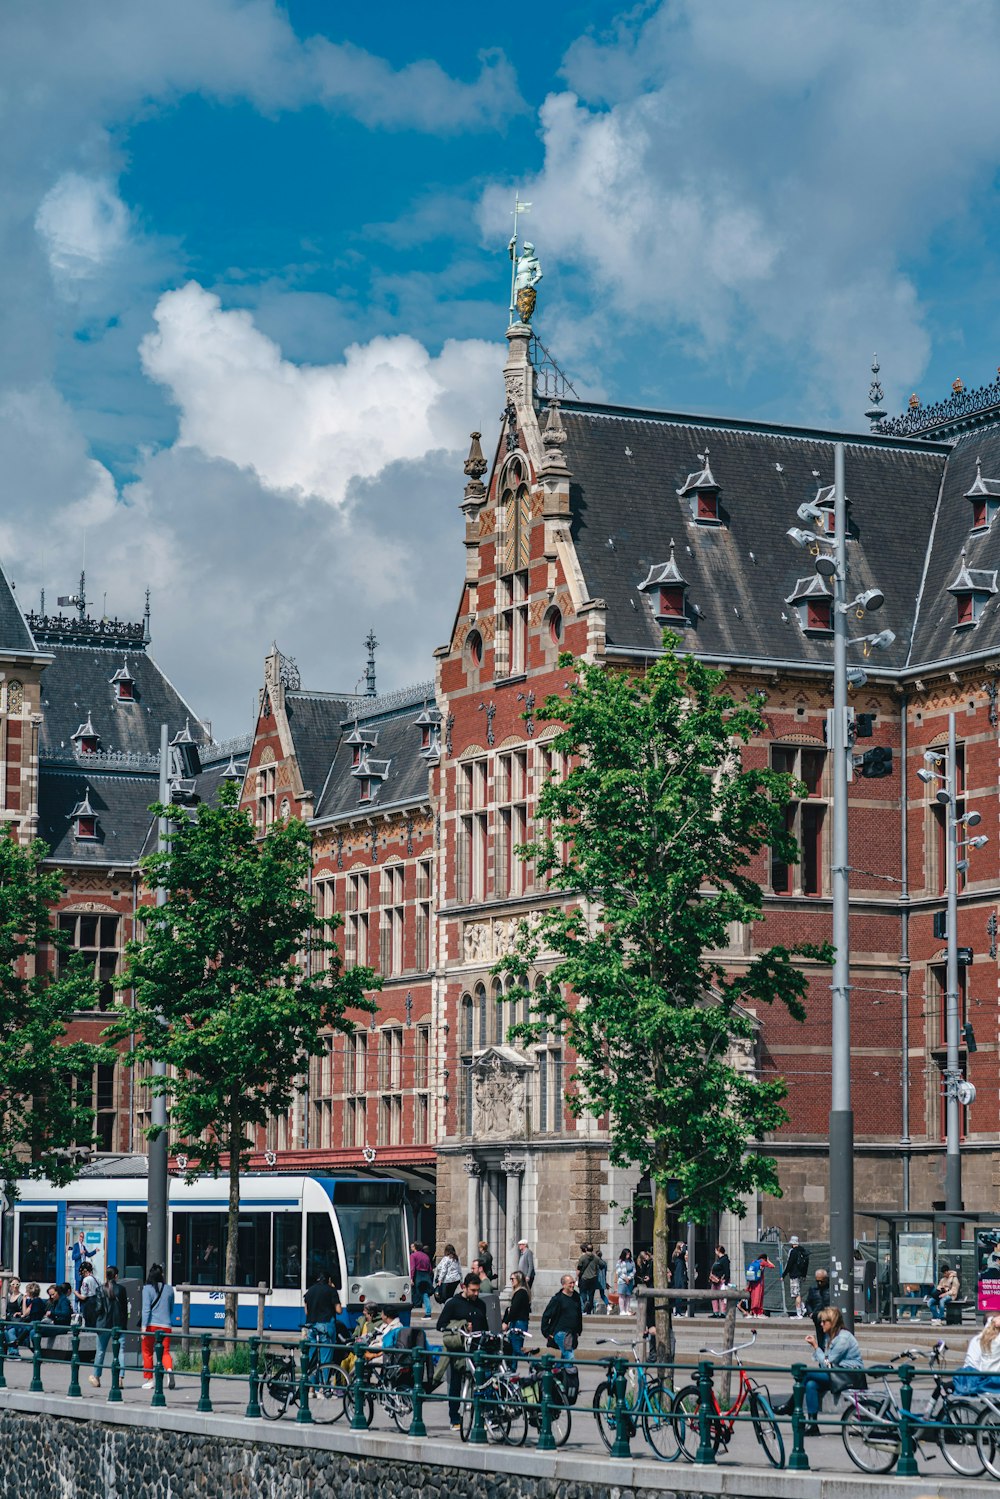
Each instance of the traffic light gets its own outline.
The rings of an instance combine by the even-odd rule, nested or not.
[[[892,774],[893,750],[887,746],[877,746],[865,751],[862,757],[861,774],[863,778],[881,778]]]
[[[875,720],[875,715],[872,713],[857,713],[855,721],[856,727],[856,738],[872,737]]]
[[[967,1050],[970,1054],[977,1051],[977,1044],[972,1023],[967,1021],[962,1027],[964,1035],[965,1045]]]

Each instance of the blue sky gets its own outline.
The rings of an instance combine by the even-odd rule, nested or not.
[[[44,0],[0,14],[0,474],[0,553],[27,604],[70,587],[86,549],[91,595],[119,614],[136,615],[147,582],[153,589],[155,654],[221,733],[248,728],[264,650],[275,635],[314,687],[351,690],[363,667],[362,636],[376,624],[383,687],[430,675],[430,650],[447,636],[461,573],[461,464],[471,426],[494,431],[501,393],[512,187],[521,183],[544,270],[536,327],[581,392],[621,403],[862,429],[871,350],[879,350],[889,411],[901,410],[911,389],[937,400],[956,376],[982,384],[999,365],[996,167],[1000,154],[1000,11],[992,0],[888,0],[877,8],[851,0],[673,0],[621,10],[612,4],[487,8],[222,0]]]

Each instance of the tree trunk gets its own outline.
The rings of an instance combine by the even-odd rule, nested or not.
[[[232,1105],[230,1113],[229,1130],[229,1184],[228,1223],[224,1281],[229,1287],[236,1284],[238,1258],[238,1224],[240,1204],[240,1167],[241,1121],[238,1108]],[[235,1293],[227,1293],[225,1299],[225,1335],[228,1344],[234,1345],[237,1333],[238,1317],[238,1301]]]
[[[658,1180],[654,1173],[653,1240],[653,1283],[656,1288],[670,1288],[670,1251],[668,1231],[668,1204],[665,1180]],[[672,1303],[668,1299],[656,1302],[655,1321],[658,1362],[672,1361],[674,1354],[674,1342],[672,1326]]]

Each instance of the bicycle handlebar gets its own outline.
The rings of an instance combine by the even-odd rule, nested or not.
[[[757,1333],[755,1329],[748,1341],[740,1345],[734,1345],[731,1349],[723,1351],[710,1348],[703,1348],[699,1349],[699,1353],[707,1353],[719,1358],[725,1359],[742,1350],[753,1346],[756,1343]]]

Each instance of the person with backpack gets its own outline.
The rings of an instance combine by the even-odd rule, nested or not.
[[[584,1242],[580,1246],[581,1254],[577,1262],[577,1278],[583,1313],[590,1314],[594,1312],[594,1301],[598,1286],[599,1264],[598,1256],[594,1252],[592,1243]]]
[[[795,1309],[791,1314],[801,1320],[806,1314],[801,1293],[801,1283],[807,1274],[809,1265],[809,1253],[800,1242],[797,1235],[791,1235],[789,1241],[789,1253],[782,1274],[782,1280],[787,1279],[789,1295],[794,1298]]]
[[[317,1359],[319,1382],[325,1384],[328,1378],[328,1371],[334,1360],[333,1351],[337,1335],[336,1320],[342,1310],[339,1294],[332,1282],[328,1271],[322,1269],[317,1272],[313,1283],[307,1290],[303,1298],[306,1322],[311,1342],[319,1346]]]
[[[103,1369],[108,1347],[111,1342],[114,1330],[125,1330],[128,1325],[129,1306],[125,1288],[119,1284],[117,1267],[112,1265],[107,1268],[105,1283],[99,1288],[96,1300],[95,1316],[96,1344],[93,1371],[89,1376],[89,1383],[96,1388],[100,1388]]]
[[[99,1283],[94,1275],[92,1262],[84,1260],[81,1265],[81,1280],[76,1292],[77,1310],[81,1314],[84,1327],[93,1328],[95,1323]]]
[[[764,1254],[754,1259],[746,1269],[746,1282],[748,1293],[748,1304],[743,1305],[747,1315],[751,1317],[762,1317],[766,1315],[763,1304],[765,1289],[764,1272],[766,1268],[777,1268]]]
[[[156,1333],[162,1331],[162,1363],[168,1374],[168,1389],[175,1389],[169,1334],[172,1329],[175,1296],[173,1287],[166,1280],[163,1267],[157,1263],[150,1266],[142,1292],[141,1343],[144,1379],[142,1388],[147,1390],[154,1388],[154,1364]]]
[[[443,1253],[434,1270],[433,1281],[435,1299],[439,1305],[446,1305],[457,1293],[462,1280],[461,1268],[456,1249],[451,1243],[446,1243]]]

